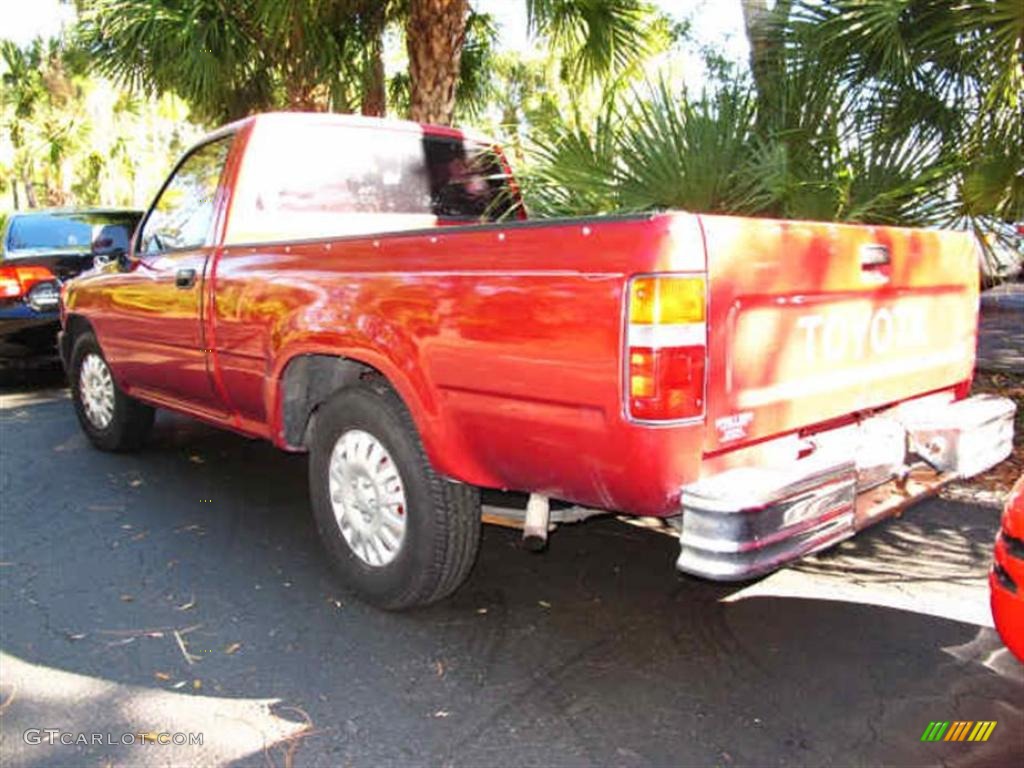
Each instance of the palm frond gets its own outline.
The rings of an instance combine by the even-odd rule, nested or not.
[[[526,0],[530,31],[548,38],[555,47],[564,52],[566,71],[569,78],[579,81],[586,81],[610,75],[629,67],[652,52],[661,36],[660,17],[653,12],[653,6],[642,0]]]

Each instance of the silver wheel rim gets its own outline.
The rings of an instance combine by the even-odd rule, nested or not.
[[[82,361],[79,380],[79,394],[86,415],[90,423],[95,427],[102,430],[108,427],[113,418],[115,403],[115,387],[109,369],[101,356],[95,353],[88,353]]]
[[[407,509],[404,487],[393,459],[381,442],[365,431],[353,429],[345,432],[338,439],[332,451],[329,466],[329,487],[332,507],[337,524],[350,549],[366,564],[373,567],[382,567],[393,561],[400,551],[405,536]]]

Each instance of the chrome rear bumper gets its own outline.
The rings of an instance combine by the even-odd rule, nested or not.
[[[933,493],[948,481],[977,474],[1007,458],[1012,449],[1013,423],[1016,406],[1010,399],[982,395],[954,403],[927,399],[888,410],[856,425],[813,436],[814,452],[784,467],[737,467],[705,478],[682,488],[681,552],[677,564],[678,570],[717,580],[742,580],[770,572],[795,559],[833,545],[872,524]]]

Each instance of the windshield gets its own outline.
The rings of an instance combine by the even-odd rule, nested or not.
[[[8,256],[15,256],[26,252],[53,251],[90,252],[92,243],[97,239],[110,240],[113,246],[126,250],[139,217],[133,213],[42,213],[18,216],[11,221],[5,246]]]

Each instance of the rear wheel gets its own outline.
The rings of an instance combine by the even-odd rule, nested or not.
[[[387,609],[401,609],[434,602],[454,592],[467,577],[476,557],[480,535],[479,493],[474,487],[452,483],[439,476],[429,463],[408,411],[393,391],[381,382],[344,389],[318,410],[310,450],[310,484],[314,515],[321,538],[344,581],[366,601]]]
[[[117,385],[93,333],[84,333],[76,339],[72,352],[69,370],[70,386],[76,414],[83,430],[96,448],[107,451],[131,451],[140,448],[151,429],[154,419],[154,409],[128,396]]]

